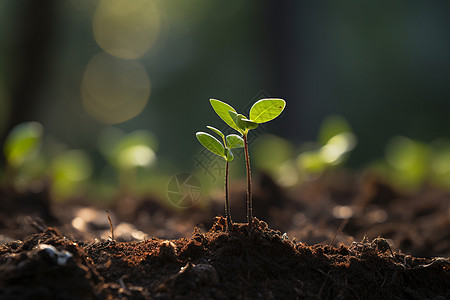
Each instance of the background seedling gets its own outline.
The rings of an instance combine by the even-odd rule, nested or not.
[[[213,136],[207,133],[203,132],[197,132],[196,136],[199,141],[206,149],[215,154],[221,157],[226,161],[225,172],[225,211],[228,229],[232,228],[232,223],[229,205],[229,195],[228,191],[229,173],[229,163],[233,160],[234,156],[231,149],[236,148],[244,147],[244,140],[239,136],[235,134],[231,134],[226,136],[219,130],[211,126],[206,127],[211,130],[222,138],[223,144]]]
[[[252,212],[252,196],[251,173],[248,146],[248,132],[253,129],[257,128],[259,124],[267,122],[277,117],[284,109],[286,102],[282,99],[262,99],[258,101],[251,107],[248,118],[244,115],[238,114],[234,108],[228,104],[219,100],[214,99],[210,99],[210,102],[214,110],[223,121],[242,135],[244,143],[247,177],[247,221],[250,227],[252,224],[253,217]]]

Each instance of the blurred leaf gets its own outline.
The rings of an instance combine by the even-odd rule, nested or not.
[[[211,105],[218,116],[228,125],[232,128],[240,132],[241,130],[236,124],[232,117],[230,116],[229,111],[236,112],[236,110],[232,107],[226,103],[219,100],[214,99],[210,99],[210,101]]]
[[[431,145],[433,153],[432,160],[430,166],[430,170],[432,175],[434,175],[438,180],[440,176],[450,175],[450,142],[446,139],[441,138],[433,142]]]
[[[447,141],[442,139],[432,143],[433,154],[430,165],[430,178],[433,183],[441,187],[446,188],[450,188],[450,143]]]
[[[299,180],[298,172],[297,171],[294,160],[287,160],[279,166],[277,174],[277,183],[284,187],[289,187],[295,185]]]
[[[25,160],[30,158],[34,156],[37,152],[42,142],[43,128],[41,124],[36,122],[26,122],[18,125],[10,131],[6,139],[4,147],[4,152],[7,160],[10,165],[17,167],[22,164]]]
[[[92,173],[92,165],[90,159],[84,151],[80,150],[70,150],[59,155],[51,162],[51,170],[52,184],[51,188],[54,196],[59,200],[63,200],[71,196],[75,193],[79,193],[80,191],[79,187],[80,183],[88,179]]]
[[[256,167],[272,173],[273,175],[278,173],[278,170],[282,164],[288,160],[291,160],[294,154],[293,145],[286,140],[276,136],[272,135],[265,135],[257,139],[253,147],[253,157]]]
[[[351,128],[346,119],[341,116],[337,115],[331,115],[326,117],[321,126],[319,132],[318,140],[321,145],[326,145],[330,139],[339,134],[346,132],[352,132]]]
[[[148,130],[139,130],[126,134],[116,128],[110,127],[100,136],[99,145],[101,151],[110,162],[110,163],[119,168],[129,168],[141,166],[148,166],[153,164],[156,160],[155,150],[157,147],[157,140]]]
[[[70,181],[79,181],[83,180],[87,178],[91,175],[92,171],[92,166],[89,158],[85,152],[81,150],[70,150],[63,153],[58,156],[52,161],[51,166],[52,172],[56,179],[64,178]]]
[[[345,154],[354,148],[356,144],[356,137],[352,133],[348,132],[343,132],[334,136],[328,140],[327,144],[323,146],[320,150],[320,152],[325,162],[335,165],[341,162],[344,154]]]
[[[400,184],[412,186],[416,186],[422,183],[427,176],[430,159],[430,149],[426,144],[401,136],[396,136],[388,144],[386,150],[386,160],[396,173],[396,179]]]
[[[230,149],[235,148],[239,148],[244,147],[244,142],[243,138],[235,134],[231,134],[226,136],[226,146]]]
[[[226,159],[224,146],[216,138],[209,134],[204,132],[198,132],[197,131],[196,136],[199,141],[206,149],[215,154]]]
[[[257,123],[263,123],[272,120],[281,114],[286,104],[285,100],[279,99],[261,99],[252,106],[250,110],[250,120]]]
[[[325,169],[326,168],[326,164],[323,159],[322,155],[317,151],[308,151],[299,155],[297,159],[297,162],[299,166],[300,170],[301,170],[306,173],[314,174],[314,175],[322,173]]]

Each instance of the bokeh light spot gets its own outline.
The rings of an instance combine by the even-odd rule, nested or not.
[[[119,163],[122,167],[137,166],[147,166],[151,164],[156,160],[156,156],[152,149],[145,145],[137,145],[126,148],[122,151],[119,156]]]
[[[99,121],[106,124],[117,124],[128,120],[139,114],[145,106],[148,100],[150,93],[150,82],[146,70],[139,62],[126,60],[115,58],[105,53],[100,53],[93,57],[88,64],[85,71],[82,79],[81,90],[83,106],[87,113]]]
[[[332,212],[334,217],[340,219],[348,219],[352,217],[353,215],[353,209],[349,206],[337,206],[333,208],[333,212]]]
[[[336,135],[329,139],[328,143],[322,147],[320,151],[324,161],[331,164],[335,163],[339,163],[342,158],[343,154],[351,150],[355,147],[356,143],[356,138],[352,133],[348,132],[343,132]]]
[[[135,0],[131,1],[125,0],[101,0],[98,5],[93,20],[93,29],[95,38],[100,47],[110,54],[119,58],[132,59],[140,58],[154,43],[158,35],[160,27],[160,19],[158,10],[155,4],[152,0]]]

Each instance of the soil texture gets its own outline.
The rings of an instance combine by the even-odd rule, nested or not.
[[[277,231],[270,229],[266,223],[255,219],[252,229],[245,224],[235,224],[233,228],[227,231],[224,217],[217,217],[211,229],[203,234],[196,228],[191,237],[169,240],[154,238],[137,242],[121,242],[110,239],[91,242],[76,241],[65,237],[53,228],[48,228],[23,240],[6,243],[0,247],[0,299],[428,299],[437,300],[450,299],[450,260],[446,258],[427,259],[414,257],[393,251],[384,239],[380,238],[337,248],[326,245],[311,246],[291,239]]]

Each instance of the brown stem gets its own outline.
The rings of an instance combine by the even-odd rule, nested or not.
[[[244,141],[245,157],[246,161],[247,179],[247,220],[249,227],[252,227],[252,222],[253,218],[252,213],[252,193],[251,176],[250,165],[248,147],[247,134],[244,134],[243,137]]]
[[[229,163],[230,162],[226,161],[226,165],[225,184],[225,210],[227,225],[227,229],[230,230],[232,229],[232,222],[230,213],[229,200],[229,187],[228,189],[229,183]]]

